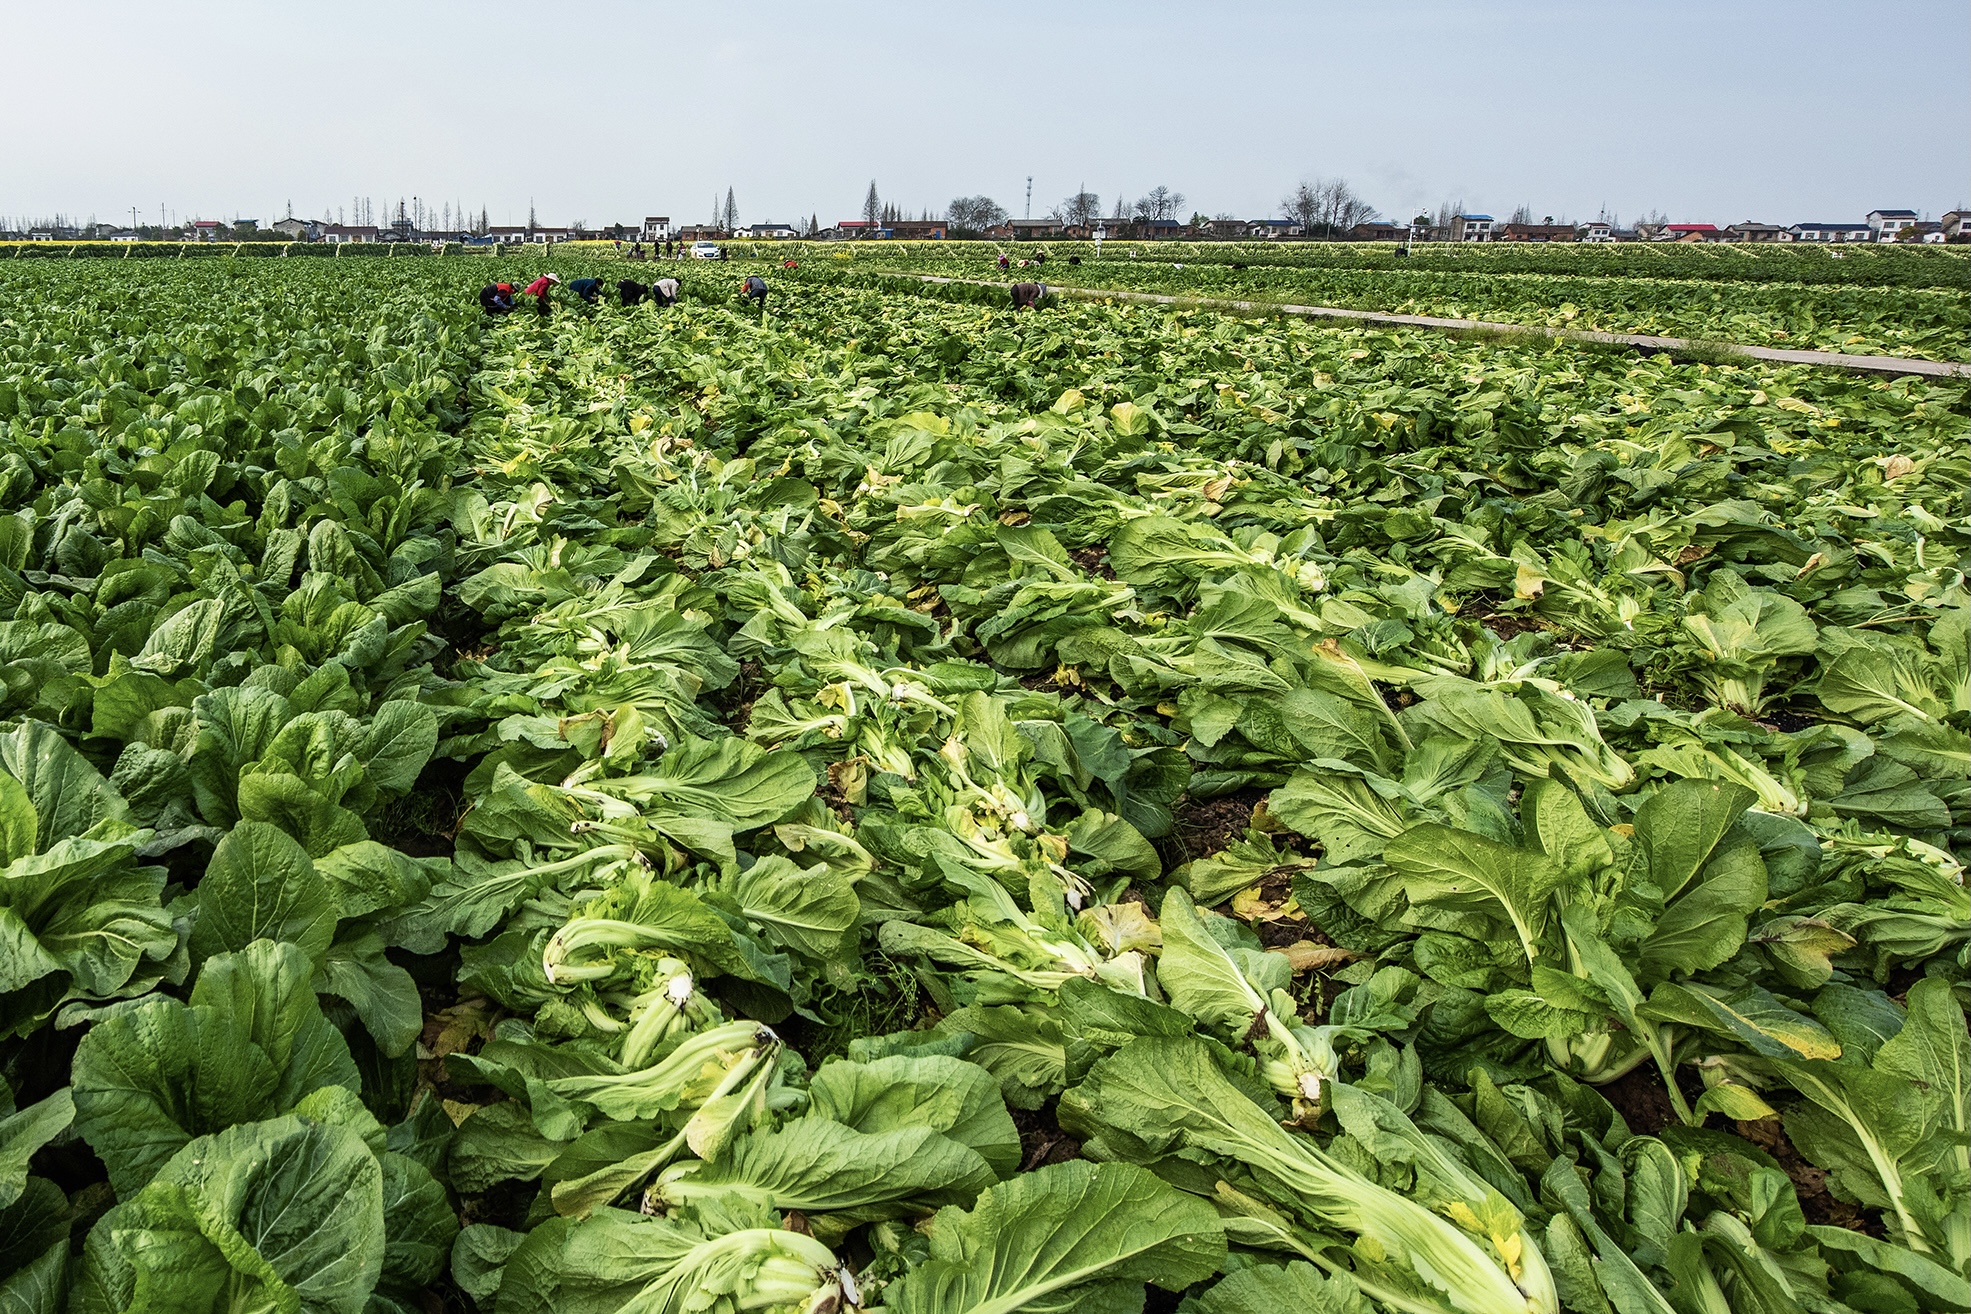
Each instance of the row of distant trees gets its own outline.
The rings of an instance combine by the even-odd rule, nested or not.
[[[1054,222],[1087,227],[1103,221],[1171,222],[1185,220],[1188,200],[1184,193],[1161,183],[1136,198],[1118,196],[1106,211],[1101,196],[1083,187],[1054,205],[1045,215]],[[1295,221],[1310,234],[1335,234],[1378,217],[1378,212],[1343,179],[1324,179],[1299,184],[1280,202],[1280,214]],[[955,197],[947,207],[946,218],[954,233],[982,233],[1008,220],[1008,210],[988,195]],[[865,203],[864,218],[871,218],[878,199],[873,181]],[[1212,217],[1196,212],[1188,217],[1193,224],[1202,224]],[[1238,218],[1224,213],[1217,218]]]
[[[1310,237],[1339,237],[1357,225],[1381,219],[1383,214],[1343,178],[1319,178],[1297,184],[1279,201],[1278,216],[1294,221]],[[1137,198],[1118,197],[1106,211],[1101,196],[1084,188],[1056,203],[1044,216],[1056,222],[1086,227],[1105,221],[1183,221],[1188,201],[1184,193],[1160,184]],[[944,214],[954,236],[980,234],[1007,221],[1010,212],[989,195],[954,197]],[[1435,216],[1424,210],[1411,221],[1421,227],[1450,228],[1453,216],[1467,211],[1464,201],[1440,203]],[[905,216],[882,202],[875,181],[871,181],[861,217],[876,224]],[[1520,205],[1510,214],[1511,223],[1534,223],[1535,217],[1531,205]],[[1187,217],[1194,227],[1215,219],[1235,219],[1243,217],[1227,213],[1208,215],[1198,212]],[[1604,209],[1600,218],[1620,227],[1620,218]],[[1662,220],[1653,210],[1640,221]]]
[[[1314,237],[1340,236],[1359,224],[1382,218],[1380,212],[1340,177],[1299,182],[1280,201],[1277,212]],[[1118,196],[1106,214],[1101,196],[1082,187],[1044,213],[1054,222],[1087,227],[1099,222],[1182,221],[1188,198],[1181,192],[1160,184],[1134,199]],[[489,214],[482,204],[476,216],[461,203],[434,208],[415,197],[382,207],[386,225],[394,221],[422,230],[436,224],[444,231],[489,232]],[[943,216],[954,236],[978,236],[1008,220],[1009,210],[984,194],[952,198]],[[903,208],[884,200],[872,179],[861,207],[861,218],[875,227],[912,218]],[[42,228],[67,231],[109,229],[114,225],[81,224],[57,214],[53,219],[0,218],[0,230],[27,231]],[[722,200],[714,195],[712,225],[729,232],[739,228],[740,217],[734,189],[728,186]],[[374,224],[377,208],[372,197],[354,197],[348,211],[336,206],[322,217],[340,221],[347,212],[357,224]],[[1440,203],[1434,219],[1428,211],[1417,214],[1413,222],[1421,227],[1450,228],[1452,217],[1466,211],[1463,201]],[[281,234],[243,224],[227,234],[232,240],[283,240]],[[147,239],[186,232],[181,225],[143,226],[139,231]],[[1532,207],[1520,204],[1511,214],[1510,223],[1534,223]],[[1195,227],[1214,219],[1239,219],[1238,215],[1192,213],[1188,221]],[[806,234],[819,230],[818,215],[793,225]],[[588,226],[579,218],[570,224],[571,231],[587,234]],[[1637,222],[1665,222],[1662,214],[1652,211]],[[1618,217],[1604,209],[1600,218],[1620,228]],[[600,231],[617,236],[626,229],[615,225]],[[527,223],[535,227],[535,213],[530,201]],[[926,210],[916,217],[927,220],[938,217]]]

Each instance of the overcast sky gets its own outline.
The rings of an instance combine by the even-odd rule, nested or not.
[[[1030,174],[1035,215],[1085,185],[1108,205],[1164,183],[1205,213],[1269,216],[1296,180],[1341,175],[1391,218],[1444,201],[1578,219],[1659,209],[1688,222],[1850,220],[1877,206],[1937,213],[1971,201],[1971,10],[1966,0],[1706,0],[1693,4],[1442,0],[1238,5],[1115,0],[1003,0],[992,4],[622,3],[569,16],[550,0],[341,0],[337,3],[0,0],[7,73],[0,80],[0,215],[197,217],[333,216],[359,195],[488,206],[494,222],[524,222],[531,198],[543,222],[704,221],[730,185],[743,221],[853,218],[869,183],[910,212],[982,191],[1020,215]]]

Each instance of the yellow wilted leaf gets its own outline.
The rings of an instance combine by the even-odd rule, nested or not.
[[[1356,960],[1360,955],[1353,951],[1330,945],[1318,945],[1306,940],[1301,940],[1280,949],[1271,950],[1286,957],[1294,974],[1342,965]]]
[[[846,803],[860,805],[867,802],[868,760],[860,757],[827,764],[828,783]]]
[[[1269,901],[1262,895],[1258,886],[1252,886],[1235,894],[1232,901],[1234,915],[1243,920],[1283,920],[1298,913],[1297,909],[1289,913],[1285,904],[1277,905]]]
[[[1494,1237],[1493,1241],[1511,1276],[1517,1281],[1520,1276],[1520,1268],[1523,1245],[1519,1233],[1514,1233],[1504,1237]]]
[[[442,1109],[454,1126],[458,1126],[484,1106],[446,1099],[440,1101]]]

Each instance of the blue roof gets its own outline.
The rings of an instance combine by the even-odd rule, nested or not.
[[[1492,221],[1493,217],[1488,214],[1469,214],[1458,216],[1458,217],[1469,220],[1477,220]]]

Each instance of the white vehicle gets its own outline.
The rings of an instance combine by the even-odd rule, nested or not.
[[[714,241],[695,241],[690,248],[690,256],[694,259],[716,260],[721,258],[722,254],[720,247]]]

